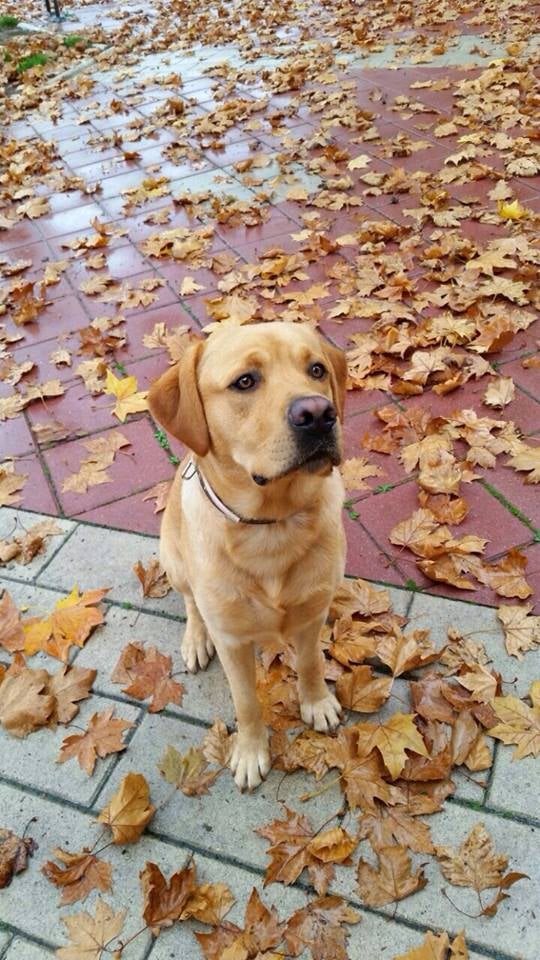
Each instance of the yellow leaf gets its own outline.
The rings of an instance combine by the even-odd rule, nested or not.
[[[147,410],[147,391],[141,392],[137,392],[137,381],[134,376],[130,376],[120,379],[115,376],[109,369],[107,371],[105,392],[116,397],[116,403],[113,410],[113,414],[117,416],[120,421],[124,422],[126,418],[129,414],[135,413]]]
[[[148,783],[142,774],[130,772],[123,778],[117,791],[113,796],[108,804],[100,813],[97,820],[109,826],[112,832],[112,843],[117,844],[128,844],[136,842],[155,812],[155,807],[150,803]]]
[[[502,219],[513,220],[520,220],[528,217],[530,212],[523,207],[516,198],[513,202],[505,202],[503,201],[498,203],[498,209],[499,215]]]

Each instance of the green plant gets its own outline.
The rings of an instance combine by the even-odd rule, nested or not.
[[[417,583],[412,578],[408,578],[405,583],[405,587],[409,590],[412,591],[417,592],[421,589]]]
[[[154,436],[159,446],[167,452],[169,462],[174,465],[179,465],[181,461],[176,455],[172,453],[168,439],[165,433],[161,429],[157,428],[154,432]]]
[[[7,14],[0,16],[0,29],[8,29],[16,27],[19,23],[19,19],[15,16]]]
[[[377,494],[384,493],[388,492],[393,489],[393,484],[379,484],[373,488],[373,493]]]
[[[22,73],[34,67],[44,65],[48,62],[49,58],[46,54],[40,53],[35,53],[21,59],[17,65],[16,70],[18,73]]]
[[[68,35],[63,38],[63,45],[68,48],[72,48],[81,42],[86,42],[86,38],[80,35],[75,34],[71,35]]]

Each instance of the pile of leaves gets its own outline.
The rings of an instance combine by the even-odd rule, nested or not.
[[[491,767],[493,739],[514,746],[514,759],[540,755],[540,681],[533,683],[526,699],[504,692],[505,681],[491,666],[484,644],[450,628],[447,643],[437,650],[425,629],[407,629],[406,619],[392,611],[388,592],[361,580],[346,580],[335,598],[324,642],[326,672],[346,713],[346,722],[332,735],[301,728],[297,698],[294,648],[277,644],[264,648],[258,668],[258,691],[270,729],[274,767],[287,775],[301,769],[314,776],[314,789],[300,798],[305,800],[339,786],[343,804],[323,824],[315,825],[307,815],[284,805],[275,820],[255,830],[269,845],[264,884],[292,884],[304,876],[317,895],[283,922],[253,889],[242,928],[224,920],[235,899],[226,884],[199,884],[192,860],[167,880],[157,863],[147,863],[141,874],[144,926],[126,940],[121,937],[127,913],[98,900],[94,916],[85,912],[64,918],[71,944],[57,952],[59,957],[79,956],[95,937],[102,950],[114,942],[117,957],[144,930],[157,937],[165,927],[193,918],[211,926],[210,932],[196,934],[204,957],[241,956],[247,958],[272,950],[294,958],[306,947],[314,958],[347,957],[348,927],[361,917],[330,889],[338,870],[355,870],[357,898],[369,907],[381,908],[410,896],[426,886],[425,861],[433,856],[448,883],[469,888],[477,898],[477,916],[492,917],[524,874],[509,868],[509,856],[496,850],[483,824],[478,821],[457,850],[434,843],[427,817],[441,810],[456,788],[455,773],[476,776]],[[13,658],[0,683],[0,724],[13,736],[24,737],[45,726],[70,725],[90,691],[97,671],[63,664],[57,674],[28,666],[24,659],[42,650],[65,662],[72,644],[81,647],[105,618],[99,606],[107,590],[79,593],[76,588],[46,618],[22,617],[7,592],[0,605],[0,644]],[[77,852],[58,849],[41,870],[61,891],[61,906],[84,900],[93,891],[112,892],[112,864],[98,855],[111,845],[135,844],[156,813],[144,775],[130,771],[97,819],[110,834],[110,841]],[[204,797],[228,768],[234,737],[218,719],[201,742],[183,755],[171,744],[156,761],[158,772],[173,789],[165,804],[180,790],[186,798]],[[172,702],[180,705],[184,687],[172,677],[172,659],[154,647],[131,640],[123,650],[110,678],[133,700],[149,699],[148,710],[156,713]],[[74,758],[90,777],[99,759],[130,748],[123,736],[134,724],[115,716],[113,707],[92,715],[85,730],[68,734],[62,743],[58,763]],[[539,619],[518,606],[502,605],[499,612],[509,654],[521,657],[539,642]],[[0,873],[6,883],[25,866],[31,840],[18,840],[8,831],[0,845]],[[427,934],[425,945],[409,957],[433,956],[467,958],[463,936],[450,943],[447,934]],[[144,587],[144,573],[158,566],[156,561],[136,569]],[[388,710],[397,683],[400,710]],[[406,713],[404,681],[408,684],[412,710]]]

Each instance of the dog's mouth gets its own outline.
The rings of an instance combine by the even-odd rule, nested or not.
[[[325,437],[308,451],[298,450],[298,454],[294,461],[284,470],[269,477],[253,473],[252,478],[257,485],[263,486],[270,482],[281,479],[299,470],[305,470],[310,473],[316,473],[327,467],[338,466],[341,462],[341,454],[338,444],[334,438]]]

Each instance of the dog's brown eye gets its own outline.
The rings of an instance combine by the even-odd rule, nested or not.
[[[231,385],[232,388],[242,391],[246,391],[251,389],[256,385],[257,381],[256,377],[250,373],[246,373],[241,376],[235,381]]]
[[[311,365],[309,371],[311,376],[316,379],[322,379],[326,373],[326,369],[322,363],[316,362]]]

